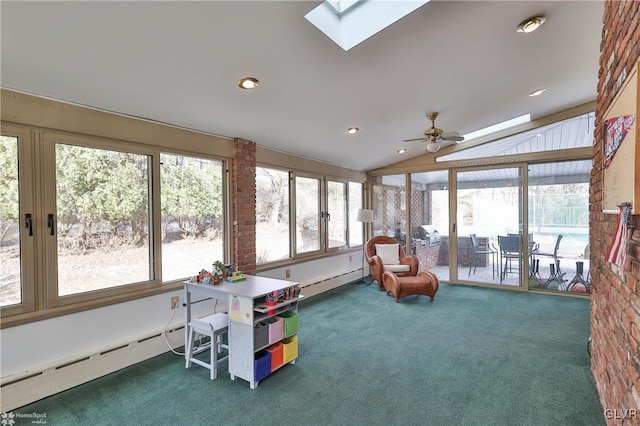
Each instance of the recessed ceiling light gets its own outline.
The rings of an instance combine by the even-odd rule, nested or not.
[[[536,16],[529,18],[522,22],[517,26],[517,32],[527,33],[531,33],[537,29],[546,21],[546,17],[542,15]]]
[[[359,128],[357,127],[351,127],[346,130],[347,135],[348,134],[354,134],[358,132],[359,130]]]
[[[532,97],[538,96],[546,91],[546,88],[541,88],[532,92],[527,96]]]
[[[407,149],[404,148],[397,151],[398,154],[402,154],[408,151],[407,150]]]
[[[259,82],[256,78],[250,77],[246,77],[241,79],[237,83],[240,88],[247,90],[255,89],[259,86]]]

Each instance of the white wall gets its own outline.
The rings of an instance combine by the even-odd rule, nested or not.
[[[167,327],[171,329],[184,324],[184,308],[180,305],[176,311],[170,309],[171,296],[179,295],[181,303],[184,298],[182,290],[67,315],[0,330],[0,377],[38,370],[67,361],[73,360],[159,333]],[[286,268],[291,270],[290,280],[308,283],[330,276],[362,267],[362,252],[352,252],[339,255],[267,271],[259,275],[284,279]],[[209,301],[194,305],[193,312],[196,317],[203,316],[213,312],[214,302]],[[226,301],[219,301],[216,310],[226,309]]]

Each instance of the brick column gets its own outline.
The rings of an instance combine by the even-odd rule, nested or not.
[[[596,123],[590,191],[590,247],[592,293],[591,300],[592,370],[603,408],[606,422],[610,425],[637,425],[640,421],[640,215],[632,216],[631,223],[633,234],[626,248],[627,258],[622,271],[615,270],[612,265],[604,261],[608,247],[615,232],[617,215],[603,215],[602,210],[603,188],[603,143],[604,115],[640,56],[640,1],[605,1],[604,8],[596,115]]]
[[[255,218],[256,204],[255,170],[256,164],[256,147],[254,142],[236,138],[234,142],[234,154],[232,162],[232,173],[231,204],[233,209],[232,218],[233,227],[232,231],[233,251],[232,262],[238,270],[250,274],[254,273],[256,269],[256,222]]]

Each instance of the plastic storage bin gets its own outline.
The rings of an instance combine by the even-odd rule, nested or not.
[[[288,337],[292,336],[298,332],[299,326],[299,316],[297,312],[291,311],[285,311],[278,315],[284,319],[284,337]]]
[[[254,348],[257,349],[263,348],[269,344],[269,325],[265,322],[258,322],[254,327]]]
[[[255,381],[261,380],[267,376],[271,373],[271,353],[265,350],[258,353],[254,362],[254,369]]]
[[[288,363],[297,358],[298,356],[298,340],[297,335],[293,337],[287,338],[282,341],[283,347],[283,363]]]
[[[283,365],[283,344],[279,342],[271,346],[266,349],[271,355],[271,371],[275,371],[278,368]]]

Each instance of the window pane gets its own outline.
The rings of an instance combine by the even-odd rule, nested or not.
[[[478,282],[516,286],[521,286],[524,263],[529,257],[529,251],[523,244],[524,240],[522,236],[523,222],[523,213],[522,168],[511,167],[457,172],[456,176],[457,182],[457,211],[458,277]]]
[[[297,234],[296,247],[296,253],[302,253],[320,250],[320,206],[319,199],[320,181],[317,179],[301,177],[296,177],[296,230]]]
[[[406,248],[406,203],[405,174],[400,175],[390,175],[374,177],[372,190],[373,190],[372,206],[374,213],[373,236],[383,235],[393,237]]]
[[[529,165],[528,209],[529,233],[534,243],[533,262],[529,278],[529,288],[541,288],[547,290],[590,293],[589,222],[589,186],[592,164],[592,160],[583,160]]]
[[[149,156],[61,144],[55,146],[56,168],[57,243],[58,247],[58,295],[63,296],[145,281],[152,279],[149,238]]]
[[[195,275],[203,268],[210,269],[216,260],[224,261],[223,192],[222,161],[166,154],[161,154],[161,201],[162,223],[162,276],[163,282],[182,279]]]
[[[419,270],[429,270],[437,275],[440,280],[449,280],[449,210],[448,171],[443,170],[411,174],[411,226],[412,252],[419,258]]]
[[[20,257],[21,251],[19,229],[19,198],[18,175],[18,138],[1,136],[0,141],[0,180],[2,184],[0,188],[0,266],[0,307],[22,303]]]
[[[349,182],[349,245],[353,247],[354,246],[363,245],[363,224],[357,221],[358,210],[362,209],[362,184],[358,182]]]
[[[289,172],[260,167],[256,167],[256,263],[261,264],[290,258],[289,235]]]
[[[341,182],[328,181],[328,211],[330,215],[328,223],[328,248],[342,247],[346,245],[346,227],[347,223],[346,218],[346,184]]]

